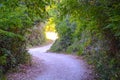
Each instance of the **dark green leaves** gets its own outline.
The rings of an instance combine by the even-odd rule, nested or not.
[[[30,60],[30,55],[27,53],[26,48],[26,41],[25,36],[26,38],[26,32],[29,30],[27,29],[33,27],[33,25],[35,25],[41,21],[44,21],[48,16],[46,10],[45,12],[46,6],[46,5],[50,5],[50,0],[0,0],[0,80],[1,78],[1,73],[5,72],[10,68],[12,68],[19,64],[25,63],[30,61],[27,60]],[[8,53],[10,52],[10,54],[6,56],[4,55]]]

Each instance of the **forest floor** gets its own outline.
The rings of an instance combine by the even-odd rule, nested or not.
[[[62,54],[55,53],[49,52],[46,51],[51,47],[52,44],[49,45],[41,47],[35,48],[33,48],[29,49],[29,52],[32,56],[32,64],[31,66],[23,65],[20,66],[21,70],[20,70],[17,72],[8,73],[7,76],[7,80],[94,80],[93,72],[89,65],[81,58],[77,56]]]

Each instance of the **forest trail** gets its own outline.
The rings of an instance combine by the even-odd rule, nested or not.
[[[42,47],[29,49],[29,53],[33,56],[34,56],[40,59],[41,61],[42,59],[43,69],[44,69],[39,75],[38,73],[35,79],[36,80],[93,80],[92,77],[92,72],[88,67],[88,66],[85,61],[81,59],[77,59],[77,57],[72,55],[58,54],[49,52],[45,52],[51,47],[52,44],[45,46]]]

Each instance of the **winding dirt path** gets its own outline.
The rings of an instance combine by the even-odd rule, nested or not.
[[[50,48],[51,45],[47,45],[49,46],[39,47],[41,48],[35,48],[29,49],[29,53],[34,56],[40,59],[41,60],[42,60],[43,65],[44,69],[39,75],[38,73],[35,79],[36,80],[94,80],[92,75],[90,74],[92,74],[92,70],[89,69],[88,66],[85,61],[81,59],[77,59],[76,57],[71,55],[59,54],[49,52],[45,52]]]

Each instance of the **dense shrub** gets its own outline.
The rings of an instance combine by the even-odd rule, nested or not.
[[[13,68],[19,64],[28,63],[30,63],[27,61],[30,61],[30,56],[27,52],[26,49],[25,40],[22,36],[14,34],[14,33],[9,32],[1,30],[0,31],[0,45],[1,43],[0,48],[0,67],[1,73],[0,73],[2,76],[2,73],[6,73],[7,71],[8,70],[12,68]]]
[[[59,22],[56,27],[56,30],[58,34],[59,38],[53,45],[51,48],[51,51],[66,51],[68,46],[70,46],[72,44],[73,40],[72,36],[73,37],[74,30],[75,32],[76,24],[74,23],[70,23],[68,19],[68,15],[65,19],[62,20],[64,21]],[[59,46],[60,43],[61,46]]]
[[[44,0],[11,0],[0,0],[0,80],[1,80],[2,76],[2,74],[7,72],[7,70],[8,70],[15,67],[20,64],[26,63],[26,64],[30,62],[30,55],[27,53],[26,48],[26,33],[28,32],[28,28],[30,28],[35,25],[41,21],[43,21],[47,16],[47,14],[45,10],[45,6],[49,4],[49,0],[44,1]]]
[[[61,1],[55,1],[55,3],[58,3],[56,8],[54,8],[56,11],[56,15],[58,16],[53,16],[54,18],[58,20],[54,22],[56,22],[56,27],[57,31],[60,36],[59,38],[52,47],[51,49],[55,51],[60,50],[58,51],[62,51],[64,50],[66,52],[85,56],[85,58],[87,58],[89,63],[91,63],[95,66],[95,70],[96,70],[98,76],[98,80],[119,80],[120,76],[120,62],[120,37],[120,1],[118,0],[74,0],[63,0]],[[64,19],[69,16],[68,20],[70,23],[70,24],[74,22],[77,26],[73,26],[73,28],[69,25],[66,26],[67,22]],[[68,41],[67,39],[68,35],[70,37]],[[67,47],[63,48],[65,47],[61,47],[65,45]],[[71,32],[72,29],[75,32]],[[70,44],[68,45],[66,44],[70,42]],[[68,34],[66,37],[65,34]],[[67,29],[69,28],[70,30]]]

